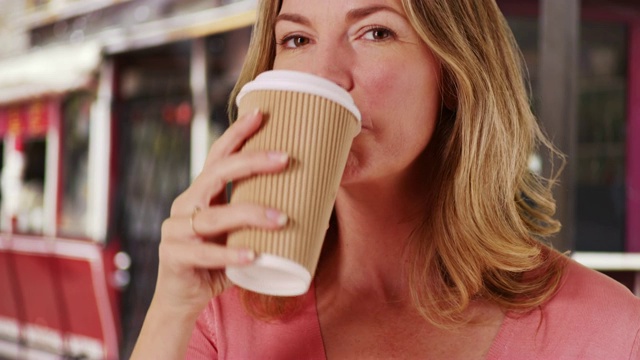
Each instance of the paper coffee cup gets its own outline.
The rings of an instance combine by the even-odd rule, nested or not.
[[[280,210],[288,215],[289,221],[282,230],[242,229],[229,234],[227,245],[231,247],[244,247],[254,249],[258,256],[252,265],[240,267],[227,267],[226,275],[236,285],[252,291],[269,295],[284,296],[300,295],[307,292],[316,269],[330,217],[353,138],[360,132],[360,114],[349,93],[333,82],[311,74],[284,70],[272,70],[261,74],[242,88],[236,100],[239,108],[239,117],[260,108],[264,116],[263,127],[245,143],[241,151],[283,151],[289,155],[289,166],[282,173],[257,175],[233,184],[231,203],[254,203]]]

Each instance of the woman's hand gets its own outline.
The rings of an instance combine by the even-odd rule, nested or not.
[[[252,263],[255,255],[250,249],[231,249],[226,247],[226,235],[233,230],[245,227],[255,227],[277,230],[287,222],[287,216],[278,211],[254,204],[227,204],[225,193],[227,182],[242,179],[258,174],[279,172],[284,170],[288,163],[287,154],[275,152],[238,152],[247,139],[259,129],[262,121],[262,115],[257,112],[240,118],[214,143],[207,157],[203,170],[188,189],[176,198],[172,205],[170,217],[163,222],[159,253],[159,269],[155,292],[131,359],[183,359],[197,317],[212,297],[219,295],[228,286],[223,269],[229,265],[243,265]]]
[[[229,265],[242,265],[252,263],[255,254],[250,249],[233,249],[225,247],[227,234],[231,231],[245,227],[256,227],[276,230],[286,223],[287,217],[279,211],[254,204],[227,204],[225,192],[227,183],[258,174],[281,172],[288,164],[288,154],[276,152],[238,152],[246,140],[260,128],[263,116],[258,112],[240,117],[212,146],[201,173],[187,190],[177,197],[173,203],[170,216],[163,224],[159,253],[160,263],[154,301],[166,307],[188,313],[198,314],[212,297],[219,295],[228,286],[223,269]]]

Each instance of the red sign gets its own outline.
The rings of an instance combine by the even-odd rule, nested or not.
[[[16,298],[16,292],[17,282],[15,270],[12,265],[14,260],[10,254],[2,250],[2,245],[0,242],[0,294],[2,294],[0,297],[0,338],[4,338],[18,343],[20,332],[20,321],[23,317],[19,309],[19,299]],[[11,354],[4,354],[8,356]]]
[[[49,122],[53,117],[53,112],[57,110],[56,101],[40,99],[31,102],[13,105],[6,107],[0,109],[0,137],[8,134],[30,136],[41,136],[46,134]]]
[[[108,276],[105,272],[105,259],[109,257],[101,245],[91,242],[0,234],[0,275],[0,290],[4,295],[13,293],[13,297],[4,296],[0,304],[0,345],[7,345],[5,339],[14,344],[24,344],[23,355],[33,351],[63,356],[96,359],[118,359],[118,329],[115,305],[112,297],[114,289],[109,285]],[[3,354],[0,346],[0,359]]]
[[[21,253],[14,253],[16,274],[18,278],[18,290],[22,296],[25,315],[24,334],[27,346],[57,354],[63,354],[63,337],[65,328],[63,316],[64,308],[57,290],[56,281],[60,281],[54,275],[54,259],[45,255]]]

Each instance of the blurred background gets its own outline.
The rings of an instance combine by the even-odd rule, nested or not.
[[[0,359],[116,359],[129,357],[154,289],[161,222],[168,216],[172,201],[200,170],[209,147],[227,127],[226,102],[246,53],[255,16],[256,0],[0,0],[0,271]],[[558,215],[564,226],[562,232],[550,241],[560,250],[569,251],[575,259],[610,276],[640,295],[640,0],[497,0],[514,32],[528,70],[534,112],[555,144],[569,157],[557,191]],[[545,174],[551,172],[548,154],[532,154],[530,168]]]

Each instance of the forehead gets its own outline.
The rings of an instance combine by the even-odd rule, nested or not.
[[[279,10],[296,11],[305,11],[303,10],[311,11],[315,8],[320,7],[324,9],[338,11],[344,9],[349,10],[349,9],[373,6],[387,6],[399,10],[403,10],[401,0],[277,0]]]

